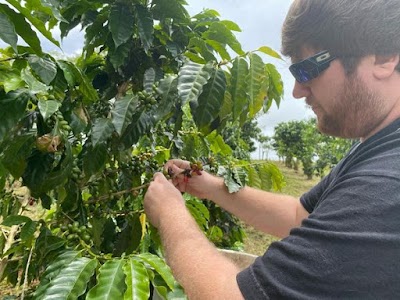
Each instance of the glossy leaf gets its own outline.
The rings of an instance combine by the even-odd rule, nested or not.
[[[46,93],[50,88],[50,87],[41,82],[34,77],[28,68],[26,68],[21,71],[21,79],[25,81],[26,84],[28,84],[30,92],[34,94],[39,93]]]
[[[152,68],[150,68],[146,70],[144,74],[143,85],[144,89],[147,93],[151,93],[153,90],[153,84],[155,84],[156,78],[156,73],[154,69]]]
[[[235,51],[236,53],[240,55],[244,55],[245,54],[241,47],[240,43],[237,40],[233,33],[228,29],[224,23],[218,22],[213,22],[209,28],[209,30],[204,33],[203,37],[208,40],[214,40],[224,45],[229,45],[231,49]]]
[[[223,104],[226,86],[226,80],[224,71],[220,69],[214,69],[211,77],[205,86],[203,91],[200,95],[198,99],[198,106],[194,109],[192,109],[193,118],[200,131],[206,134],[215,128],[209,128],[211,124],[218,115]]]
[[[100,118],[102,119],[96,119],[93,126],[92,131],[91,137],[92,139],[92,143],[93,147],[95,147],[99,144],[104,143],[111,137],[114,131],[114,127],[110,119],[104,118]]]
[[[133,34],[134,20],[134,16],[132,12],[132,7],[127,3],[117,1],[111,7],[109,19],[109,28],[116,47],[117,48],[122,44],[128,41],[128,40]]]
[[[42,82],[49,86],[52,81],[53,81],[57,73],[57,69],[56,65],[51,59],[47,58],[43,58],[36,56],[31,56],[27,59],[33,71],[36,75],[38,75]]]
[[[129,300],[134,299],[141,300],[141,299],[145,300],[149,299],[150,293],[150,282],[147,271],[143,264],[134,258],[128,258],[123,268],[124,272],[126,276],[125,281],[127,288],[124,295],[124,300]]]
[[[10,215],[0,224],[4,226],[9,226],[18,225],[31,221],[33,221],[28,217],[20,215]]]
[[[58,102],[53,100],[45,100],[47,101],[42,100],[38,102],[38,106],[41,114],[42,115],[44,120],[46,120],[51,116],[58,110],[61,105],[62,104]]]
[[[136,256],[139,258],[143,261],[151,266],[163,279],[171,290],[174,289],[175,281],[175,280],[172,274],[171,270],[164,260],[157,256],[149,253],[143,253]]]
[[[58,255],[54,261],[50,264],[48,266],[42,275],[42,277],[39,285],[36,289],[34,295],[34,299],[38,300],[43,299],[44,294],[45,294],[47,289],[50,285],[50,282],[55,278],[62,272],[64,268],[74,260],[80,257],[80,253],[75,251],[66,251]]]
[[[187,103],[192,101],[197,103],[198,97],[202,93],[204,85],[207,83],[211,76],[211,67],[208,65],[203,65],[189,61],[181,68],[179,72],[178,83],[178,93],[181,99],[183,105]]]
[[[19,2],[16,0],[7,0],[7,2],[11,4],[18,11],[23,14],[26,19],[45,37],[54,44],[59,47],[61,47],[60,46],[59,42],[54,39],[50,31],[47,30],[45,24],[39,19],[34,16],[29,9],[26,8],[21,6]]]
[[[261,46],[263,47],[258,48],[258,52],[259,51],[268,55],[272,57],[277,58],[282,60],[282,58],[280,54],[271,48],[266,46]]]
[[[76,300],[81,295],[85,292],[88,282],[93,275],[96,267],[98,263],[97,260],[84,257],[74,260],[65,266],[62,270],[50,283],[48,287],[41,298],[37,299],[44,300],[57,299]]]
[[[1,119],[0,128],[0,141],[2,141],[5,137],[20,120],[24,116],[26,107],[30,96],[25,90],[20,90],[14,91],[8,93],[4,96],[0,97],[0,121]]]
[[[105,145],[101,144],[97,144],[97,146],[95,147],[90,147],[87,151],[83,156],[83,168],[85,175],[91,175],[96,173],[105,167],[105,163],[107,159],[107,149]]]
[[[221,154],[225,156],[231,156],[233,152],[229,145],[227,145],[221,135],[220,135],[215,131],[214,131],[206,137],[207,140],[210,146],[210,150],[215,154]]]
[[[267,164],[263,164],[258,167],[261,180],[261,188],[265,190],[270,190],[277,191],[281,190],[285,183],[284,178],[281,172],[277,166],[271,163],[265,163]]]
[[[146,53],[148,52],[153,43],[153,35],[154,31],[153,26],[153,19],[152,15],[149,10],[145,7],[141,5],[136,5],[136,15],[138,31],[141,42]]]
[[[21,241],[25,243],[29,243],[33,240],[35,232],[36,232],[38,222],[29,220],[25,224],[21,229],[21,235],[20,233]]]
[[[256,114],[260,111],[263,106],[264,100],[267,95],[267,90],[264,83],[266,81],[266,77],[264,69],[265,67],[263,62],[261,58],[256,54],[253,53],[249,54],[250,64],[249,72],[247,76],[247,93],[249,97],[249,117],[254,118]]]
[[[135,111],[139,105],[137,97],[130,95],[128,95],[115,101],[115,105],[111,112],[112,116],[112,122],[118,134],[122,135],[127,126],[132,122],[132,117]]]
[[[35,136],[32,134],[24,134],[26,135],[21,135],[13,138],[7,145],[4,151],[4,157],[2,161],[3,164],[8,170],[14,178],[19,179],[23,174],[27,165],[27,160],[31,153],[31,151],[34,146]]]
[[[132,123],[128,125],[121,139],[125,147],[128,148],[137,142],[143,135],[147,134],[154,125],[156,120],[155,116],[150,115],[145,112],[137,113],[132,116]]]
[[[7,14],[4,13],[0,11],[0,39],[1,39],[6,43],[10,45],[11,45],[15,52],[17,52],[17,46],[18,36],[17,36],[13,22],[11,22]]]
[[[234,60],[231,72],[232,73],[230,85],[229,90],[232,98],[233,108],[233,119],[236,120],[244,110],[246,107],[247,102],[246,89],[246,77],[248,73],[248,64],[244,58],[239,57]]]
[[[3,12],[9,16],[10,20],[12,20],[14,24],[16,33],[31,47],[34,52],[40,55],[42,51],[39,38],[34,30],[32,30],[32,26],[28,23],[23,15],[11,9],[5,4],[0,4],[0,7]]]
[[[272,99],[275,100],[276,105],[279,107],[283,94],[283,83],[281,77],[281,76],[274,65],[270,64],[266,64],[266,71],[268,75],[269,81],[269,83],[268,98],[272,100]]]
[[[261,179],[257,171],[254,167],[250,165],[250,166],[247,167],[248,181],[248,185],[257,188],[261,188]]]
[[[108,261],[100,267],[99,272],[97,276],[97,283],[89,292],[86,298],[88,300],[106,300],[123,299],[124,291],[126,290],[125,279],[125,275],[123,271],[123,267],[125,263],[124,259],[115,259]]]

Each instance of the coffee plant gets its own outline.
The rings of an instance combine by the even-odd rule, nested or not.
[[[267,190],[278,189],[284,184],[279,170],[271,163],[253,164],[247,160],[239,160],[224,139],[232,125],[238,130],[261,111],[266,112],[274,101],[278,106],[283,93],[280,75],[272,64],[264,62],[260,54],[280,58],[276,52],[265,46],[246,53],[234,35],[241,30],[237,24],[221,18],[217,11],[209,9],[191,17],[186,10],[184,0],[95,0],[91,1],[53,0],[7,0],[0,4],[0,37],[9,47],[0,50],[0,240],[0,279],[19,287],[20,298],[49,299],[148,299],[155,292],[164,299],[185,298],[184,293],[173,277],[163,258],[163,252],[157,232],[147,221],[142,202],[148,183],[170,158],[179,157],[192,161],[192,167],[183,174],[188,180],[206,170],[224,177],[228,190],[233,194],[246,184]],[[185,196],[188,208],[207,236],[219,247],[236,247],[244,235],[236,219],[211,203]],[[86,33],[81,56],[71,60],[44,52],[38,34],[59,47],[59,43],[50,31],[57,28],[65,38],[77,25]]]

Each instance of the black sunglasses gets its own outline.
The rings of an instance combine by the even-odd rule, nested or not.
[[[337,58],[331,55],[328,51],[322,51],[297,63],[290,65],[289,69],[292,74],[299,83],[304,83],[309,81],[319,76],[319,74],[329,67],[331,61]]]

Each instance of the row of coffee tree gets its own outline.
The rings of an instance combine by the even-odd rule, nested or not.
[[[272,138],[271,146],[276,152],[280,159],[282,159],[287,167],[297,170],[301,166],[305,175],[310,179],[315,175],[322,178],[330,169],[334,167],[349,150],[354,141],[353,140],[338,138],[321,134],[318,130],[315,117],[308,120],[292,121],[279,123],[274,129],[274,134]]]
[[[155,290],[164,299],[184,298],[184,292],[175,281],[163,258],[163,252],[156,230],[147,222],[142,203],[146,188],[154,173],[170,158],[181,157],[191,160],[194,164],[224,177],[229,192],[236,192],[246,184],[267,190],[279,189],[284,182],[279,171],[272,163],[253,165],[230,146],[244,144],[239,132],[246,122],[251,122],[259,113],[266,112],[274,102],[279,105],[283,91],[281,78],[273,64],[263,62],[263,55],[279,59],[280,55],[265,45],[253,51],[244,51],[236,36],[240,29],[236,23],[221,19],[217,11],[208,9],[189,17],[184,0],[93,0],[89,1],[57,0],[7,0],[0,3],[0,38],[10,46],[0,50],[0,278],[19,288],[18,297],[40,299],[148,299]],[[206,235],[219,247],[233,247],[242,241],[243,233],[239,222],[220,208],[202,200],[187,197],[187,206]],[[59,31],[63,39],[76,27],[85,32],[82,54],[72,61],[44,51],[39,35],[60,47],[52,32]],[[228,133],[235,127],[235,134]]]

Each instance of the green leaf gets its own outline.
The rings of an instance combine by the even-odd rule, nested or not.
[[[99,144],[95,147],[90,147],[87,151],[83,156],[83,168],[85,175],[89,176],[96,173],[105,167],[105,165],[107,158],[108,153],[107,150],[106,146],[102,144]]]
[[[125,148],[129,148],[134,144],[143,136],[149,132],[154,125],[156,120],[155,117],[150,115],[145,112],[140,112],[133,115],[132,119],[132,123],[128,125],[128,126],[121,137],[121,139],[125,147]]]
[[[277,58],[282,60],[282,59],[281,55],[271,48],[266,46],[259,47],[257,51],[259,51],[272,57]]]
[[[0,39],[1,39],[6,43],[12,46],[12,47],[17,54],[17,48],[18,36],[17,36],[14,25],[10,20],[7,14],[4,13],[0,11]]]
[[[51,116],[58,110],[61,105],[62,104],[54,100],[49,100],[43,101],[45,100],[40,100],[38,103],[38,107],[42,116],[43,116],[44,120],[46,120]]]
[[[207,140],[209,144],[210,150],[215,154],[221,154],[225,156],[230,156],[234,153],[233,152],[229,145],[225,143],[225,142],[222,136],[217,133],[217,131],[214,131],[206,137]]]
[[[111,137],[113,132],[114,132],[114,127],[110,119],[104,118],[100,118],[102,119],[96,119],[92,128],[92,136],[91,134],[92,143],[93,147],[95,147],[99,144],[104,143]]]
[[[36,54],[41,55],[42,51],[40,41],[36,33],[32,28],[32,26],[28,23],[23,15],[14,11],[4,4],[0,4],[0,9],[9,16],[9,19],[13,21],[15,28],[16,33],[29,45]]]
[[[178,94],[181,99],[183,105],[187,103],[192,101],[196,102],[199,96],[203,90],[203,86],[207,83],[211,76],[211,69],[210,65],[204,65],[188,61],[179,71],[178,86]]]
[[[125,282],[124,284],[125,275],[123,271],[123,267],[125,263],[124,259],[112,259],[114,260],[107,261],[104,265],[100,267],[98,276],[97,277],[97,283],[89,292],[85,300],[106,300],[123,299],[124,292],[126,289]]]
[[[18,179],[22,176],[27,165],[27,158],[30,156],[33,145],[34,147],[35,136],[32,134],[25,134],[18,136],[14,137],[11,141],[9,141],[5,150],[4,151],[4,155],[2,161],[4,167],[8,169],[8,170],[15,179]]]
[[[35,231],[36,233],[37,225],[39,223],[29,220],[31,221],[27,221],[23,227],[22,226],[20,237],[21,237],[21,241],[25,243],[30,243],[34,237]]]
[[[136,5],[136,14],[138,31],[141,42],[146,53],[148,53],[148,52],[151,47],[153,43],[154,32],[153,23],[153,17],[150,11],[145,7],[141,5]]]
[[[43,299],[43,297],[52,280],[58,276],[64,269],[66,266],[76,259],[81,256],[79,252],[73,251],[67,251],[62,253],[47,267],[45,271],[41,276],[40,284],[35,291],[34,295],[34,299],[38,300]]]
[[[233,171],[232,169],[220,166],[218,170],[218,175],[223,177],[224,178],[224,182],[227,188],[229,193],[233,193],[237,192],[243,187],[242,182],[238,182],[236,179],[237,176],[236,175]]]
[[[261,179],[258,173],[258,172],[253,166],[249,165],[247,168],[248,178],[248,185],[257,188],[261,189]]]
[[[217,60],[211,51],[204,40],[198,37],[192,37],[189,42],[188,49],[197,53],[198,53],[204,58],[205,62],[216,61],[218,61]],[[187,55],[188,53],[184,54]]]
[[[28,217],[19,215],[9,215],[1,224],[4,226],[10,226],[8,227],[15,225],[19,225],[31,221],[29,222],[33,221]]]
[[[156,78],[156,73],[154,69],[155,68],[150,68],[146,70],[144,74],[143,84],[144,90],[148,93],[152,93],[153,91],[153,84],[155,84]]]
[[[192,109],[193,118],[200,131],[206,134],[215,128],[210,128],[211,124],[218,115],[223,104],[226,86],[226,80],[224,71],[220,69],[215,69],[212,74],[211,78],[204,87],[203,91],[200,95],[198,99],[198,106],[194,109]]]
[[[57,69],[56,65],[51,59],[47,58],[43,58],[36,56],[29,56],[28,61],[34,73],[39,76],[40,80],[47,85],[51,85],[50,84],[54,79],[57,74]]]
[[[242,49],[240,44],[237,40],[235,36],[226,26],[223,22],[213,22],[207,31],[203,33],[203,37],[208,40],[214,40],[224,45],[229,45],[231,49],[235,51],[236,53],[240,55],[244,55],[245,53]]]
[[[271,189],[274,191],[278,191],[282,189],[282,188],[285,184],[284,178],[281,172],[277,166],[271,163],[265,163],[267,164],[263,164],[258,167],[259,171],[259,175],[261,179],[261,188],[264,190],[270,191]]]
[[[250,66],[249,71],[246,82],[247,88],[247,93],[249,97],[249,118],[254,118],[257,113],[262,109],[265,97],[267,96],[267,89],[263,83],[266,81],[265,66],[261,58],[257,54],[251,53],[249,54],[250,62]]]
[[[132,43],[131,42],[127,42],[121,45],[113,51],[110,50],[109,57],[110,57],[110,61],[116,70],[124,64],[128,58],[132,47]]]
[[[279,107],[281,100],[283,96],[283,83],[281,77],[281,76],[274,65],[270,64],[266,64],[266,71],[270,81],[269,86],[268,94],[268,98],[271,99],[275,100],[276,103],[278,107]],[[264,109],[265,112],[269,109]]]
[[[23,80],[28,84],[30,92],[34,94],[39,93],[46,93],[50,88],[50,86],[45,85],[34,77],[28,68],[26,68],[21,71],[21,79]]]
[[[64,76],[67,82],[70,87],[73,87],[78,84],[82,81],[82,76],[79,70],[80,69],[77,69],[75,65],[74,66],[71,62],[59,60],[58,59],[57,64],[64,74]]]
[[[220,23],[224,25],[227,28],[232,31],[242,32],[240,31],[242,31],[240,27],[235,23],[229,20],[221,20]]]
[[[4,90],[7,94],[8,92],[17,90],[25,87],[25,84],[21,77],[21,74],[15,69],[10,69],[4,68],[4,69],[0,71],[0,86],[3,85],[4,89]]]
[[[172,274],[171,270],[164,260],[163,260],[159,257],[150,253],[143,253],[136,256],[139,258],[143,261],[148,264],[160,275],[171,290],[174,290],[175,280]]]
[[[117,133],[121,136],[126,128],[132,121],[132,117],[134,113],[139,106],[138,100],[136,96],[128,95],[115,101],[114,107],[111,112],[112,116],[112,122],[115,128]]]
[[[248,73],[248,65],[245,59],[241,57],[238,57],[234,60],[231,72],[232,73],[230,85],[229,90],[232,98],[233,106],[233,119],[236,120],[246,108],[247,101],[246,90],[246,77]]]
[[[93,275],[98,263],[97,260],[84,257],[82,258],[78,258],[74,260],[65,266],[63,270],[51,281],[49,286],[41,299],[43,300],[58,299],[75,300],[85,292],[88,283],[90,279]]]
[[[111,7],[109,18],[109,28],[116,47],[117,48],[122,44],[126,42],[131,38],[133,34],[134,22],[134,16],[132,12],[132,7],[126,2],[114,2],[114,3]]]
[[[147,271],[143,264],[139,262],[133,258],[128,258],[123,268],[126,276],[125,281],[127,289],[124,295],[124,300],[129,300],[134,299],[141,300],[141,299],[145,300],[149,299],[150,293],[150,282]]]
[[[7,93],[5,96],[1,95],[0,98],[0,121],[1,119],[0,128],[0,141],[2,141],[5,137],[17,124],[20,120],[25,114],[25,110],[30,97],[29,93],[24,90],[18,90]]]
[[[229,61],[231,60],[231,56],[230,55],[226,49],[225,45],[217,41],[209,39],[205,39],[206,43],[214,49],[221,57],[223,59],[227,61]]]
[[[155,113],[157,119],[161,119],[171,113],[178,97],[177,96],[177,87],[178,81],[176,76],[169,75],[160,81],[157,87],[157,92],[161,98],[159,102],[160,104],[158,108]]]
[[[52,36],[51,32],[47,30],[45,24],[39,19],[34,16],[29,9],[26,8],[21,6],[20,3],[16,0],[7,0],[8,4],[9,3],[16,8],[16,10],[23,14],[28,21],[45,37],[54,44],[59,47],[61,47],[60,46],[59,42],[55,40]]]

